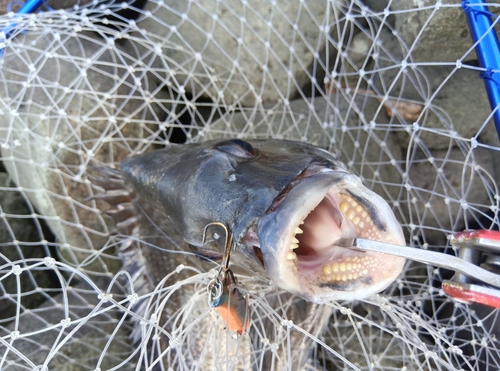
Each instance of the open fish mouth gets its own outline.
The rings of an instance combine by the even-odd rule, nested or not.
[[[134,196],[133,206],[145,202],[170,220],[193,252],[204,259],[219,260],[223,252],[203,243],[204,229],[209,223],[218,222],[224,224],[234,236],[235,246],[230,261],[258,272],[263,266],[267,275],[280,287],[314,302],[323,302],[329,300],[353,300],[365,298],[383,290],[399,275],[406,259],[380,253],[355,250],[341,244],[345,239],[362,238],[403,245],[405,241],[402,230],[387,202],[364,186],[358,177],[347,172],[339,161],[325,150],[303,143],[274,140],[258,140],[246,141],[234,140],[214,141],[161,149],[128,158],[121,163],[119,171],[124,185]],[[121,212],[113,216],[121,225]]]
[[[387,202],[379,196],[362,185],[361,180],[356,176],[343,171],[333,170],[317,164],[311,164],[284,189],[276,198],[266,214],[259,221],[257,227],[249,231],[249,235],[255,232],[257,236],[248,240],[257,241],[254,248],[268,275],[280,286],[309,300],[320,302],[328,300],[353,300],[365,298],[381,291],[397,278],[404,266],[405,259],[387,254],[357,251],[341,245],[342,240],[358,237],[396,244],[405,245],[405,239],[402,230]]]

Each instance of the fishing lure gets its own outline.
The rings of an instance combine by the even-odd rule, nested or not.
[[[238,288],[237,280],[229,266],[230,255],[232,247],[232,236],[228,231],[226,226],[221,223],[215,222],[209,224],[205,227],[203,241],[204,246],[210,245],[218,248],[223,247],[224,252],[222,261],[216,277],[211,280],[207,286],[208,298],[208,305],[218,311],[228,328],[240,334],[249,328],[250,324],[249,311],[247,299]]]

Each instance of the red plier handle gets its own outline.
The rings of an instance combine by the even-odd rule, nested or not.
[[[369,251],[374,251],[403,257],[430,265],[455,271],[456,273],[452,280],[443,281],[442,288],[444,292],[456,300],[468,303],[474,302],[494,307],[500,309],[500,274],[496,273],[500,271],[500,231],[478,230],[456,233],[450,240],[451,244],[459,248],[459,257],[423,249],[390,244],[382,242],[358,238],[353,240],[347,240],[342,243],[343,246]],[[487,269],[480,267],[482,263]]]

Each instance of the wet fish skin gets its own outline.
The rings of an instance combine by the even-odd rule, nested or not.
[[[246,141],[231,140],[229,141],[211,141],[172,147],[150,152],[124,160],[120,165],[120,169],[126,182],[130,183],[136,193],[149,202],[161,206],[174,223],[188,244],[198,247],[202,246],[203,229],[207,224],[217,221],[226,225],[235,237],[236,242],[241,240],[251,224],[264,214],[281,191],[310,164],[316,161],[335,169],[341,169],[339,162],[326,151],[303,143],[278,140]],[[246,153],[241,148],[246,147],[246,143],[250,143],[253,148]],[[256,151],[255,156],[249,151]],[[258,155],[258,161],[253,161]]]
[[[199,322],[191,331],[189,338],[184,337],[177,351],[187,357],[182,360],[173,352],[169,352],[167,356],[161,356],[170,343],[163,333],[156,339],[144,338],[143,329],[137,321],[133,327],[132,337],[135,345],[144,341],[148,343],[148,359],[153,360],[162,357],[163,368],[158,366],[153,370],[180,369],[195,369],[194,362],[202,362],[201,371],[214,369],[240,371],[252,371],[283,370],[292,371],[305,370],[304,365],[318,361],[310,359],[315,343],[313,339],[320,337],[327,325],[332,310],[330,306],[316,304],[286,292],[279,292],[272,290],[263,300],[283,317],[301,327],[308,336],[298,331],[291,331],[288,340],[277,351],[263,350],[263,335],[272,343],[280,343],[284,336],[278,331],[286,331],[282,325],[273,320],[273,316],[255,304],[250,304],[250,328],[235,340],[233,331],[222,330],[219,338],[213,334],[221,330],[212,324],[208,315],[200,319],[196,313],[186,320],[190,326],[194,320]],[[164,276],[168,273],[175,271],[178,266],[194,267],[205,272],[216,267],[214,263],[202,260],[192,254],[185,254],[182,248],[188,249],[181,235],[176,233],[172,221],[167,218],[164,212],[135,196],[133,202],[137,209],[137,230],[132,255],[124,259],[124,265],[133,277],[141,276],[136,282],[136,291],[140,297],[148,297],[153,292],[157,292],[182,280],[189,279],[195,273],[184,269],[164,282]],[[178,317],[177,312],[195,296],[194,285],[184,285],[179,289],[169,293],[169,299],[161,313],[158,325],[165,331],[173,336],[179,336],[171,320]],[[136,313],[147,319],[151,314],[151,307],[146,309],[143,305],[135,308]],[[234,367],[224,365],[225,352],[230,360],[236,356],[241,363]],[[241,282],[246,289],[258,293],[253,282]],[[236,264],[231,264],[232,270],[245,272],[246,268]],[[221,359],[212,359],[213,349],[218,349]],[[198,305],[208,310],[206,298],[202,298]]]
[[[165,148],[129,158],[122,162],[119,169],[130,190],[146,202],[162,210],[173,223],[185,241],[199,256],[216,260],[222,258],[222,252],[203,246],[203,230],[211,222],[222,222],[232,233],[235,244],[232,261],[263,276],[269,276],[280,286],[291,292],[318,303],[333,299],[350,300],[359,299],[379,292],[397,277],[404,265],[404,259],[373,254],[359,255],[334,245],[336,239],[357,237],[372,238],[393,243],[405,244],[402,231],[390,208],[383,199],[366,188],[356,176],[349,174],[338,160],[325,150],[304,143],[279,140],[245,140],[212,141]],[[314,230],[330,228],[332,233],[320,236],[306,230],[305,237],[296,235],[296,228],[307,220],[309,213],[316,213],[316,206],[328,203],[328,215],[323,222],[306,222],[305,227]],[[330,246],[318,248],[309,240],[327,239]],[[342,207],[358,210],[359,217],[348,216],[341,211]],[[363,261],[365,265],[349,263],[351,258]],[[340,265],[342,273],[329,273]],[[353,271],[345,273],[345,267]],[[297,254],[292,250],[298,247]]]
[[[223,223],[233,234],[235,247],[231,254],[231,269],[236,272],[248,271],[265,279],[272,275],[273,267],[281,268],[280,241],[289,239],[289,216],[296,217],[296,210],[303,214],[311,211],[317,204],[303,208],[310,196],[318,198],[318,190],[323,194],[331,187],[342,190],[347,198],[361,204],[379,230],[387,230],[386,218],[378,215],[379,209],[365,199],[373,196],[364,190],[359,179],[350,175],[336,158],[324,150],[302,143],[276,140],[252,141],[228,140],[171,147],[132,157],[123,161],[118,169],[103,176],[110,179],[110,201],[116,207],[108,212],[122,232],[134,231],[135,243],[130,246],[131,254],[125,254],[125,266],[138,283],[138,293],[146,296],[178,281],[188,279],[193,275],[192,271],[182,270],[165,281],[163,277],[181,265],[198,268],[203,273],[216,266],[185,253],[188,245],[201,257],[218,260],[223,251],[202,245],[203,233],[206,225],[215,221]],[[311,336],[306,336],[299,331],[291,331],[287,348],[282,346],[276,354],[262,349],[262,333],[272,342],[278,342],[284,326],[271,317],[259,312],[259,307],[250,306],[251,324],[246,334],[236,341],[226,331],[223,353],[242,358],[238,369],[268,369],[271,364],[278,369],[301,369],[311,361],[312,337],[320,336],[327,325],[332,306],[318,304],[287,293],[272,291],[264,300],[284,318],[299,326]],[[182,343],[177,356],[172,352],[161,361],[166,368],[176,365],[180,357],[188,356],[183,362],[190,364],[203,357],[206,367],[214,367],[219,361],[207,358],[207,344],[214,345],[213,328],[195,316],[191,320],[196,322],[196,338]],[[189,302],[196,294],[192,285],[186,285],[170,293],[168,303],[160,313],[160,325],[170,336],[179,336],[171,319],[176,318],[179,307]],[[154,360],[170,345],[166,336],[145,338],[139,325],[134,332],[136,341],[142,340],[150,344],[148,358]],[[115,194],[126,187],[130,198],[121,204]],[[342,224],[350,224],[336,211],[333,219]],[[149,317],[151,308],[137,308],[139,314]],[[348,292],[352,285],[345,283],[339,290]],[[133,204],[134,216],[127,219]],[[245,286],[252,292],[259,292],[250,286]],[[354,189],[342,189],[346,184]]]
[[[162,208],[172,221],[187,243],[196,250],[202,250],[203,229],[206,225],[215,221],[225,224],[233,234],[236,243],[240,242],[250,226],[265,213],[279,193],[312,162],[318,161],[335,169],[340,169],[340,163],[327,152],[304,143],[276,140],[249,141],[231,140],[222,142],[218,140],[170,147],[126,159],[119,166],[125,180],[142,199]],[[244,262],[262,272],[262,265],[256,263],[254,254],[247,251],[241,243],[237,247],[241,253],[251,257]],[[240,145],[251,144],[251,151],[258,150],[258,161],[253,161],[253,153],[240,151]],[[202,256],[211,256],[210,251],[199,251]],[[325,154],[331,158],[325,160]]]

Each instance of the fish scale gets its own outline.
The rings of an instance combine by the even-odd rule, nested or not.
[[[117,223],[117,229],[123,233],[132,233],[141,244],[131,243],[123,253],[125,266],[140,284],[137,289],[139,295],[146,298],[135,309],[145,319],[156,313],[157,325],[136,325],[133,333],[135,341],[145,341],[149,346],[149,355],[143,355],[144,362],[155,359],[167,351],[161,360],[166,368],[185,363],[191,368],[203,362],[203,369],[285,369],[298,370],[315,362],[311,357],[314,340],[326,327],[332,306],[318,304],[330,300],[358,299],[380,291],[396,278],[405,263],[403,258],[372,255],[359,260],[374,262],[362,278],[352,273],[325,276],[324,263],[343,267],[355,252],[334,244],[318,247],[311,241],[332,240],[353,237],[353,233],[365,233],[356,216],[344,216],[339,204],[347,200],[356,205],[352,210],[367,220],[367,228],[376,229],[379,237],[393,243],[404,243],[402,231],[387,203],[363,186],[359,178],[346,172],[342,164],[326,151],[304,143],[274,140],[251,141],[227,140],[165,148],[126,159],[120,165],[118,171],[107,172],[110,178],[110,192],[99,197],[113,205],[107,212]],[[206,298],[207,272],[218,266],[223,252],[203,245],[205,227],[213,222],[222,223],[232,235],[231,267],[248,294],[251,325],[240,337],[227,330],[224,322],[210,316]],[[275,315],[262,315],[262,294]],[[185,326],[198,335],[185,343]],[[331,228],[327,235],[318,235],[318,222],[322,230]],[[122,184],[126,192],[117,188],[117,177]],[[134,216],[130,218],[130,204],[135,208]],[[162,297],[161,291],[168,292],[168,297]],[[264,335],[268,345],[261,343]],[[267,294],[260,291],[267,286]]]
[[[161,287],[165,287],[190,278],[196,274],[192,271],[182,270],[172,276],[170,280],[162,282],[166,273],[175,271],[179,266],[194,267],[203,272],[207,272],[216,267],[213,263],[201,260],[192,254],[182,253],[189,250],[181,235],[177,233],[174,224],[157,208],[143,202],[132,192],[133,203],[136,207],[135,236],[133,244],[127,244],[127,251],[121,254],[125,268],[134,278],[136,292],[141,297],[147,297]],[[213,329],[210,325],[200,326],[195,339],[190,341],[188,350],[186,344],[176,351],[191,355],[191,362],[202,359],[204,369],[220,366],[220,360],[215,360],[206,350],[208,341],[217,346],[220,357],[237,355],[245,361],[230,370],[253,370],[256,364],[275,365],[277,369],[285,369],[287,364],[297,365],[296,370],[301,369],[310,359],[310,350],[314,342],[311,337],[305,337],[297,332],[292,332],[288,344],[290,348],[301,351],[294,351],[290,363],[286,349],[279,348],[277,353],[257,351],[262,347],[262,333],[251,327],[246,334],[238,338],[224,328],[223,323],[219,322]],[[278,308],[282,302],[294,301],[282,315],[317,338],[321,334],[331,314],[331,308],[312,303],[288,293],[273,293],[265,300],[273,307]],[[160,325],[171,335],[173,328],[170,318],[174,317],[179,308],[193,298],[195,291],[193,285],[184,285],[179,289],[173,291],[169,299],[169,305],[165,305],[159,320]],[[250,312],[262,330],[267,328],[266,335],[271,344],[283,341],[273,337],[275,322],[255,309]],[[149,347],[151,360],[160,356],[149,338],[144,339],[140,325],[136,323],[131,336],[137,345],[145,340],[150,342]],[[145,319],[151,315],[151,310],[143,300],[134,310]],[[180,361],[170,354],[163,361],[164,368],[173,367]],[[159,338],[160,349],[167,349],[168,342],[165,336]],[[197,305],[205,306],[206,299],[200,298]],[[243,268],[237,265],[232,268],[240,272]],[[197,314],[193,314],[191,320],[196,320]],[[285,364],[280,364],[280,360],[285,360]],[[202,357],[205,352],[209,356]],[[264,366],[261,370],[269,369]]]

